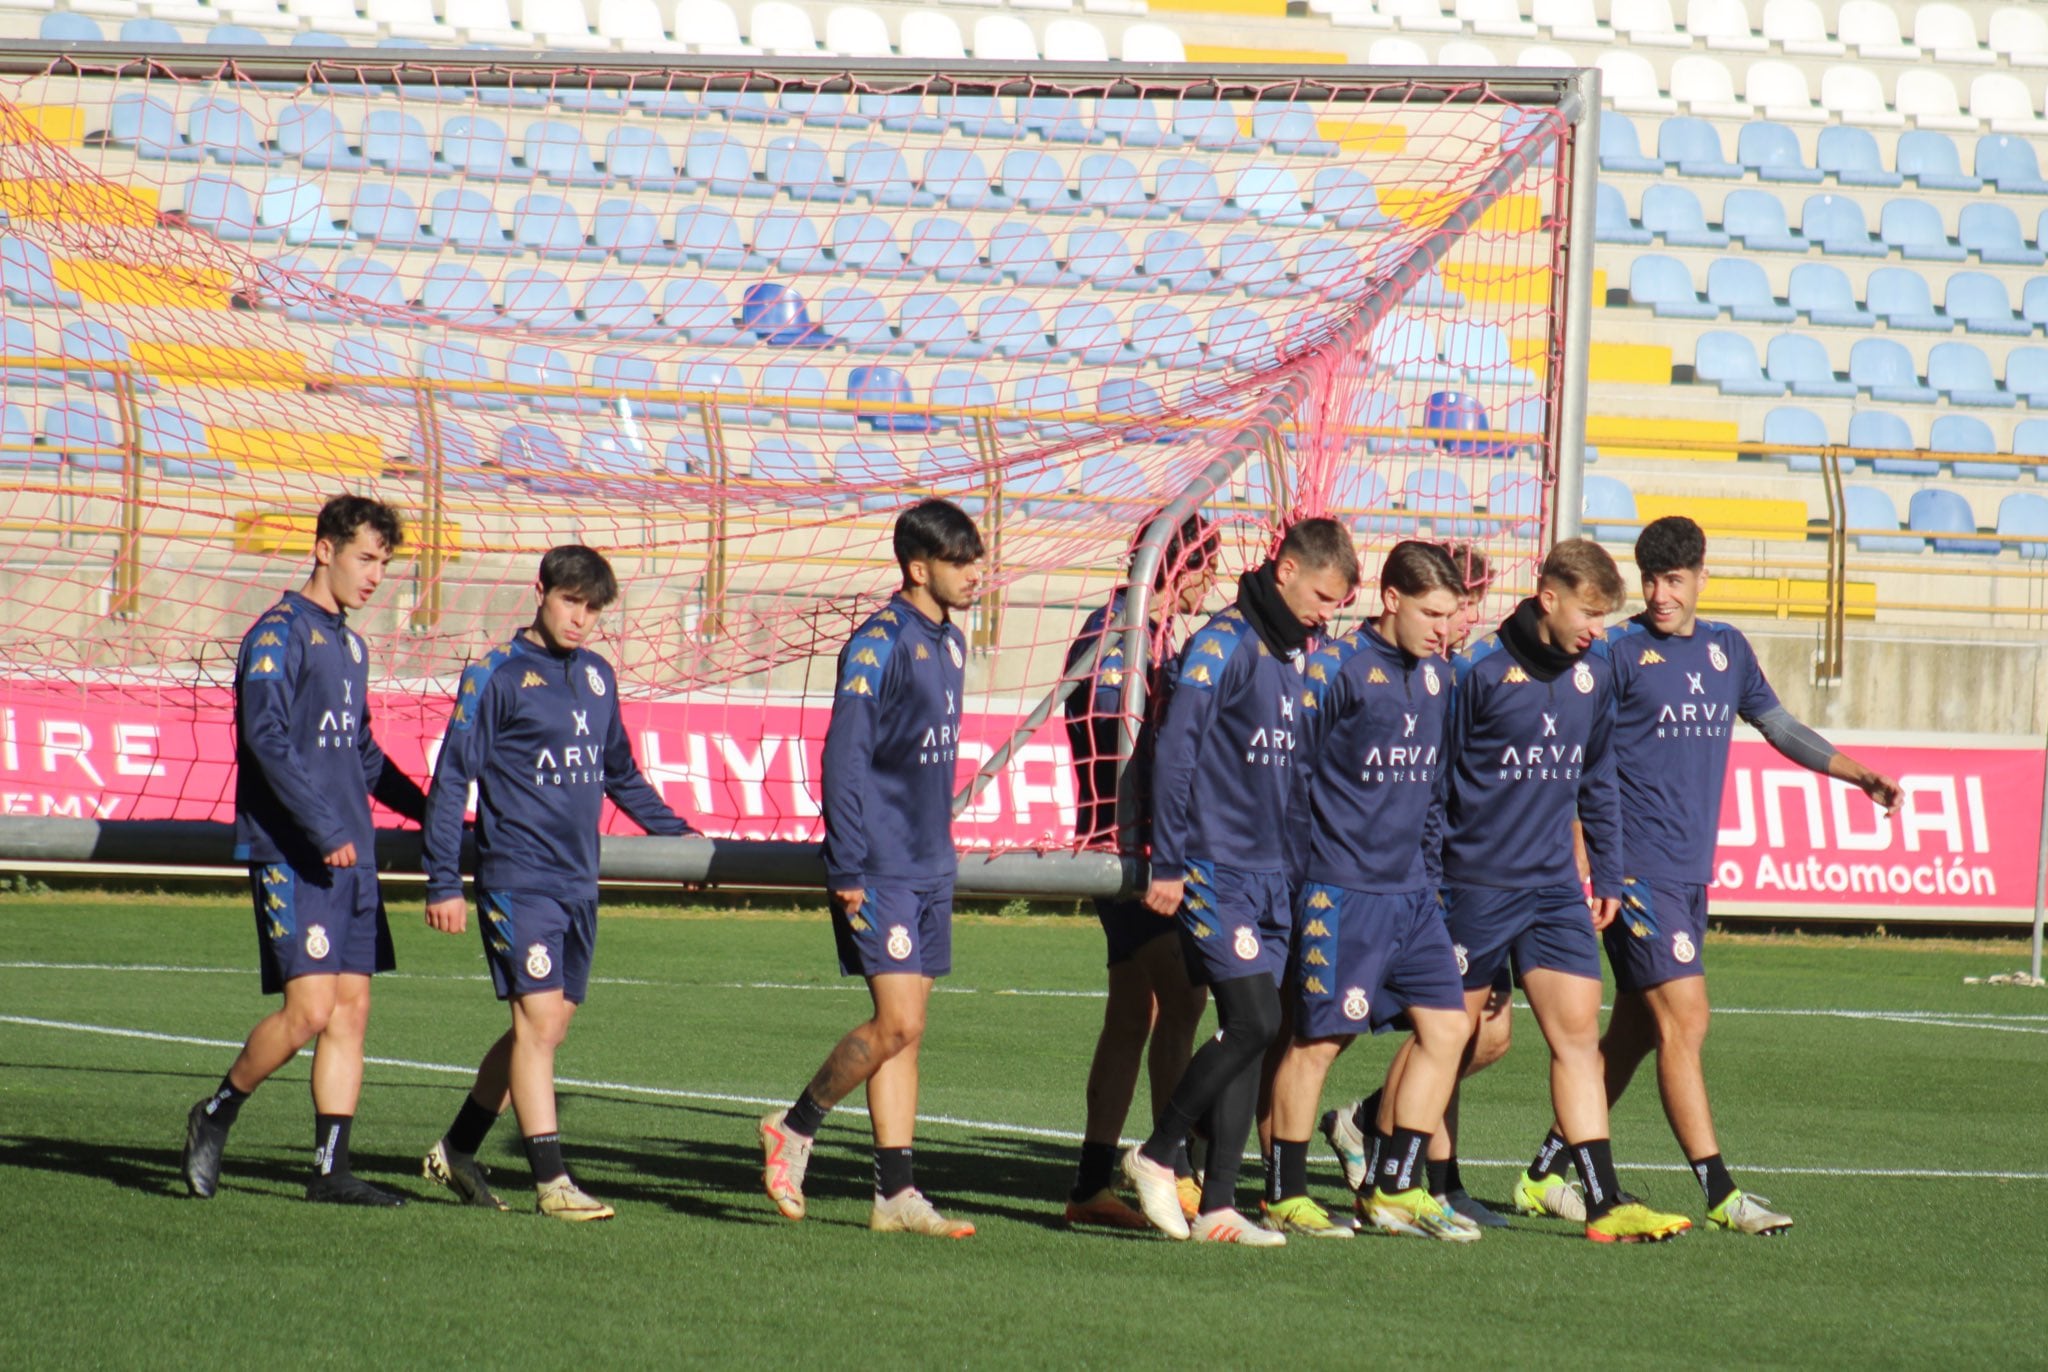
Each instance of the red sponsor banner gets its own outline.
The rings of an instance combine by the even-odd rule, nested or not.
[[[1949,744],[1894,745],[1880,735],[1841,738],[1866,763],[1901,780],[1905,795],[1898,815],[1885,817],[1856,789],[1798,768],[1752,736],[1735,740],[1723,802],[1713,905],[1727,912],[1887,913],[1925,918],[2015,916],[2031,909],[2040,825],[2044,758],[2040,743],[1961,736]],[[233,791],[231,701],[226,689],[122,686],[75,687],[18,681],[0,685],[0,815],[231,820]],[[713,836],[809,841],[819,838],[818,779],[829,700],[768,697],[690,697],[623,705],[642,770],[672,805]],[[962,848],[1061,847],[1071,842],[1075,813],[1071,760],[1062,724],[1055,718],[1014,754],[955,826]],[[415,777],[425,777],[446,719],[445,702],[387,692],[373,699],[375,733],[390,757]],[[1009,708],[964,715],[959,748],[963,781],[1005,742],[1023,711]],[[633,833],[631,823],[612,815],[607,827]]]

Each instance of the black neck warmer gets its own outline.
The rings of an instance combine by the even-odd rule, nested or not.
[[[1501,642],[1519,664],[1536,680],[1550,682],[1568,671],[1579,659],[1556,645],[1544,642],[1538,628],[1541,616],[1538,599],[1532,597],[1522,601],[1500,628]]]
[[[1311,635],[1311,629],[1302,623],[1286,605],[1277,586],[1274,562],[1270,561],[1240,577],[1237,605],[1260,638],[1273,653],[1284,658],[1292,657],[1305,647]]]

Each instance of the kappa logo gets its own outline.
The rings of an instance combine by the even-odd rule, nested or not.
[[[1638,659],[1638,666],[1660,665],[1666,660],[1654,649],[1648,649]]]
[[[545,686],[546,682],[538,673],[530,670],[525,673],[520,682],[520,688],[525,688],[539,686]]]
[[[1107,669],[1100,673],[1100,681],[1102,685],[1113,688],[1121,686],[1124,680],[1124,674],[1121,670]]]
[[[1240,960],[1251,961],[1256,959],[1260,952],[1260,941],[1250,926],[1238,926],[1233,937],[1233,951]]]
[[[1454,954],[1458,970],[1461,976],[1469,974],[1469,960],[1468,951],[1463,944],[1454,944]]]
[[[872,649],[863,647],[854,654],[853,661],[856,665],[867,666],[879,666],[879,659]]]
[[[1367,684],[1389,684],[1389,679],[1383,670],[1377,666],[1373,666],[1367,676]]]
[[[1507,684],[1519,684],[1528,682],[1529,678],[1524,670],[1518,666],[1510,666],[1503,676],[1503,682]]]
[[[270,654],[266,654],[254,664],[254,671],[265,673],[275,673],[279,669],[275,660]]]
[[[893,625],[899,623],[899,617],[891,610],[886,609],[879,611],[874,618],[879,622]]]
[[[1209,925],[1197,922],[1190,931],[1191,936],[1198,941],[1205,940],[1211,937],[1214,931]],[[1190,908],[1197,908],[1191,903]]]
[[[1370,1012],[1369,1000],[1361,987],[1351,987],[1346,992],[1341,1005],[1342,1012],[1347,1019],[1355,1021],[1364,1020]]]
[[[1711,665],[1718,672],[1726,672],[1729,660],[1718,642],[1709,642],[1708,654]]]
[[[1575,689],[1582,694],[1592,694],[1596,684],[1593,673],[1589,665],[1582,661],[1573,668],[1572,678]]]
[[[865,677],[855,676],[847,680],[842,686],[842,691],[849,694],[865,696],[873,694]]]
[[[1330,931],[1325,922],[1319,918],[1311,918],[1305,926],[1303,932],[1305,937],[1329,937]]]
[[[1311,975],[1303,979],[1302,988],[1308,994],[1319,996],[1325,996],[1329,994],[1328,989],[1318,977]]]
[[[1212,639],[1205,639],[1198,650],[1201,655],[1223,658],[1226,654],[1220,643]]]
[[[1189,680],[1194,683],[1205,685],[1212,684],[1212,678],[1206,665],[1196,664],[1189,673]]]
[[[1683,931],[1674,933],[1672,948],[1674,958],[1681,964],[1691,964],[1697,956],[1697,951],[1688,934]]]
[[[887,630],[878,625],[866,631],[861,637],[887,640],[890,636]]]
[[[1318,708],[1316,700],[1312,692],[1304,691],[1302,694],[1300,703],[1304,709],[1313,710]]]
[[[898,924],[890,927],[886,943],[886,951],[893,960],[902,961],[908,958],[913,950],[912,938],[906,926]]]
[[[266,868],[263,880],[264,884],[268,886],[287,884],[289,879],[283,869],[275,866]]]
[[[256,647],[282,647],[280,638],[273,631],[266,631],[256,639]]]
[[[586,664],[586,675],[589,688],[595,696],[604,697],[607,693],[607,686],[602,675],[594,664]]]
[[[916,644],[914,650],[914,656],[916,661],[924,661],[930,659],[930,654],[927,648],[922,644]]]
[[[1320,683],[1326,683],[1328,679],[1327,672],[1323,664],[1318,661],[1310,665],[1307,672],[1308,677],[1313,681]]]
[[[855,932],[868,932],[872,927],[864,917],[856,913],[847,916],[849,927]]]
[[[323,646],[328,642],[325,637],[319,630],[315,629],[310,632],[309,643],[314,646]]]
[[[1306,965],[1317,966],[1329,966],[1328,959],[1319,948],[1312,948],[1304,955],[1303,960]]]
[[[1318,910],[1327,910],[1333,908],[1334,904],[1327,892],[1318,888],[1310,897],[1307,902],[1308,908]]]
[[[525,962],[525,968],[530,978],[537,980],[547,978],[554,968],[548,949],[543,943],[535,942],[528,947]]]
[[[1434,696],[1439,695],[1441,688],[1441,683],[1434,664],[1424,664],[1423,671],[1423,676],[1425,687],[1429,695]]]
[[[331,944],[324,926],[316,924],[308,927],[305,937],[304,944],[307,956],[315,960],[325,960],[331,951]]]

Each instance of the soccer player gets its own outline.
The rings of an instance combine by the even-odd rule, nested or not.
[[[1272,1087],[1275,1167],[1269,1170],[1268,1226],[1284,1233],[1350,1237],[1307,1192],[1306,1159],[1319,1095],[1330,1066],[1358,1033],[1405,1012],[1416,1044],[1394,1100],[1394,1129],[1363,1212],[1391,1232],[1456,1241],[1476,1240],[1480,1232],[1447,1212],[1426,1187],[1425,1148],[1444,1115],[1469,1035],[1462,981],[1438,900],[1436,853],[1424,845],[1439,806],[1437,781],[1452,697],[1451,664],[1439,654],[1461,615],[1462,578],[1445,549],[1409,540],[1393,546],[1380,573],[1381,615],[1311,657],[1304,700],[1306,864],[1295,904],[1293,1035]]]
[[[464,671],[429,793],[423,850],[428,926],[452,935],[464,932],[467,920],[460,867],[463,822],[471,783],[476,785],[476,891],[480,932],[497,997],[510,1005],[510,1027],[484,1055],[471,1090],[446,1133],[423,1158],[422,1173],[470,1205],[504,1210],[475,1154],[508,1103],[515,1111],[535,1186],[538,1213],[571,1222],[611,1219],[615,1210],[582,1190],[563,1163],[554,1086],[555,1055],[586,995],[597,933],[598,858],[602,801],[607,797],[651,835],[681,835],[693,832],[640,774],[621,718],[613,666],[584,645],[619,590],[608,560],[587,546],[567,545],[551,549],[539,562],[532,624]]]
[[[283,995],[283,1005],[256,1025],[217,1090],[190,1110],[181,1166],[189,1192],[203,1199],[215,1195],[227,1134],[249,1094],[313,1040],[314,1173],[304,1193],[310,1201],[385,1207],[402,1205],[402,1197],[352,1175],[349,1136],[360,1092],[372,975],[396,966],[375,866],[375,835],[368,796],[408,819],[421,819],[425,801],[417,785],[386,759],[370,730],[367,656],[362,637],[347,625],[348,612],[368,605],[403,537],[400,519],[388,505],[360,496],[337,496],[324,503],[314,524],[313,569],[300,591],[288,592],[249,629],[239,649],[234,687],[236,731],[236,860],[249,864],[263,993]]]
[[[1191,639],[1178,664],[1174,694],[1159,732],[1154,769],[1154,828],[1147,907],[1160,917],[1177,916],[1191,978],[1208,985],[1217,1008],[1218,1032],[1195,1053],[1149,1137],[1124,1155],[1123,1167],[1151,1224],[1174,1237],[1262,1246],[1283,1245],[1284,1234],[1251,1224],[1236,1209],[1235,1190],[1242,1154],[1256,1119],[1262,1061],[1281,1027],[1280,985],[1291,931],[1289,814],[1297,782],[1296,739],[1313,636],[1356,590],[1359,568],[1350,535],[1336,520],[1311,517],[1292,526],[1269,561],[1241,577],[1235,606],[1216,615]],[[1206,1121],[1209,1150],[1199,1214],[1191,1229],[1179,1203],[1174,1161],[1198,1121]]]
[[[933,497],[908,508],[896,520],[893,538],[902,589],[860,626],[838,655],[834,701],[823,757],[824,862],[841,974],[865,977],[874,1013],[842,1038],[792,1106],[760,1120],[764,1189],[785,1217],[799,1221],[807,1213],[803,1182],[816,1135],[830,1109],[865,1082],[874,1141],[875,1190],[869,1229],[951,1238],[972,1236],[973,1224],[943,1216],[915,1186],[913,1163],[920,1044],[934,981],[950,972],[952,895],[958,862],[951,833],[951,806],[964,679],[965,638],[951,616],[972,606],[985,576],[985,543],[971,518],[955,505]]]
[[[1583,537],[1557,543],[1542,565],[1537,593],[1472,650],[1473,666],[1458,689],[1447,751],[1443,856],[1448,926],[1461,965],[1474,1038],[1497,972],[1511,961],[1550,1048],[1552,1097],[1561,1132],[1585,1185],[1587,1238],[1602,1242],[1663,1240],[1691,1227],[1683,1216],[1658,1213],[1619,1190],[1614,1171],[1599,1043],[1601,976],[1597,933],[1613,921],[1619,906],[1623,865],[1612,733],[1610,664],[1589,652],[1606,616],[1626,596],[1619,571],[1601,546]],[[1591,871],[1591,910],[1573,859],[1573,815],[1582,823]]]
[[[1619,1099],[1643,1059],[1654,1051],[1663,1109],[1705,1195],[1707,1221],[1713,1228],[1758,1235],[1782,1234],[1794,1221],[1734,1183],[1721,1156],[1700,1059],[1710,1017],[1703,962],[1707,903],[1733,720],[1744,719],[1792,762],[1855,786],[1889,812],[1900,802],[1898,783],[1845,754],[1790,715],[1767,682],[1747,638],[1731,626],[1697,618],[1698,599],[1707,580],[1705,535],[1692,519],[1671,515],[1646,525],[1635,546],[1645,611],[1613,630],[1598,648],[1610,661],[1615,685],[1614,739],[1620,785],[1624,872],[1621,915],[1603,936],[1618,990],[1602,1046],[1608,1103]],[[1567,1208],[1555,1128],[1514,1190],[1518,1207],[1532,1214]]]
[[[1086,1084],[1087,1114],[1079,1167],[1065,1210],[1066,1223],[1143,1229],[1148,1222],[1113,1192],[1121,1132],[1135,1091],[1141,1060],[1148,1073],[1155,1117],[1186,1068],[1207,991],[1190,983],[1173,922],[1161,919],[1136,899],[1096,900],[1095,906],[1108,948],[1108,997]],[[1099,646],[1093,670],[1067,699],[1067,727],[1075,767],[1078,831],[1093,842],[1117,836],[1117,748],[1123,724],[1124,651],[1122,637],[1124,594],[1121,590],[1088,618],[1068,655],[1069,670],[1092,648]],[[1168,540],[1154,578],[1151,607],[1155,650],[1144,726],[1129,766],[1141,783],[1149,783],[1153,733],[1170,693],[1168,673],[1174,650],[1161,621],[1199,611],[1213,583],[1217,538],[1207,519],[1190,516]],[[1184,1154],[1176,1160],[1183,1211],[1191,1217],[1198,1208],[1199,1190]],[[1150,837],[1143,813],[1135,839],[1140,853]],[[1149,811],[1149,797],[1140,797],[1140,811]]]

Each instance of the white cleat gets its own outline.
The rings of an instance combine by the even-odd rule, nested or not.
[[[1272,1229],[1253,1224],[1234,1207],[1202,1214],[1193,1225],[1192,1234],[1193,1241],[1207,1243],[1231,1243],[1257,1247],[1278,1247],[1287,1245],[1287,1236]]]
[[[1189,1223],[1182,1211],[1179,1195],[1179,1183],[1173,1168],[1155,1162],[1143,1155],[1139,1147],[1134,1146],[1125,1153],[1122,1160],[1122,1171],[1137,1195],[1142,1212],[1154,1227],[1174,1239],[1184,1240],[1190,1237]]]
[[[1325,1112],[1320,1121],[1321,1131],[1340,1162],[1346,1184],[1355,1194],[1369,1190],[1370,1179],[1367,1140],[1355,1122],[1355,1111],[1362,1102],[1348,1102],[1337,1109]]]

